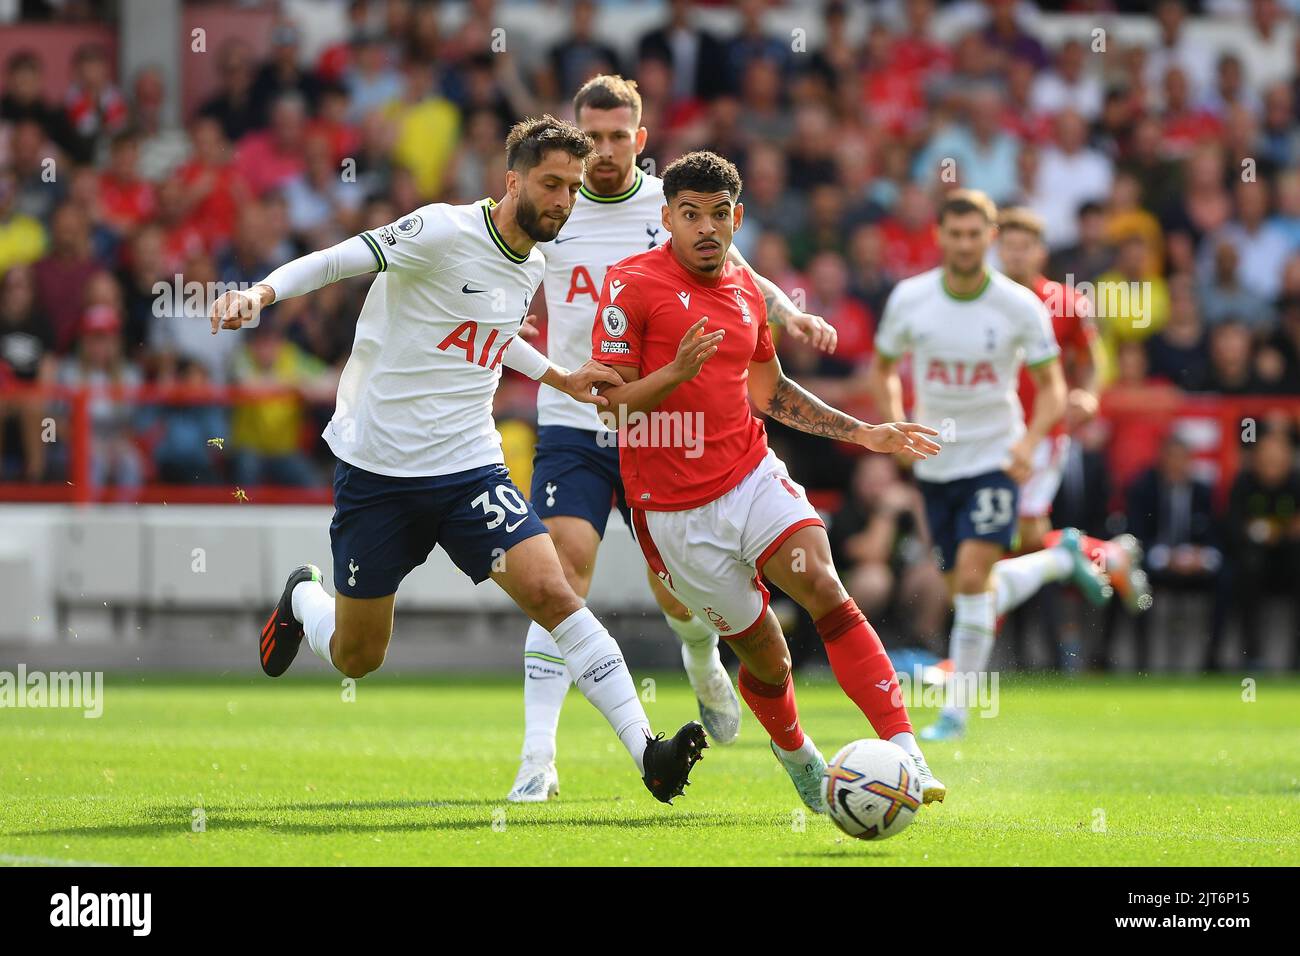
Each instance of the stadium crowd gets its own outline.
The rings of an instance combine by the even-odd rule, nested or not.
[[[718,36],[697,26],[691,2],[667,3],[664,22],[621,53],[596,31],[597,5],[582,0],[562,5],[568,36],[531,56],[491,52],[494,3],[477,0],[461,28],[445,30],[437,3],[361,0],[349,4],[349,32],[309,60],[293,20],[278,20],[266,60],[238,41],[219,49],[219,88],[175,128],[163,122],[164,80],[156,68],[123,77],[100,47],[78,48],[63,96],[46,97],[41,50],[18,50],[3,65],[0,137],[0,481],[62,482],[69,466],[65,443],[42,440],[46,419],[67,407],[11,387],[31,383],[225,384],[281,387],[274,399],[174,406],[92,401],[93,479],[127,501],[144,482],[327,487],[329,457],[318,437],[368,282],[354,279],[275,306],[252,334],[209,336],[204,308],[188,302],[183,283],[254,283],[287,259],[387,222],[428,201],[469,202],[504,191],[503,137],[514,120],[544,111],[571,118],[570,96],[588,76],[619,71],[639,82],[652,170],[693,148],[710,148],[734,160],[744,176],[745,225],[736,241],[755,267],[836,326],[840,346],[832,356],[783,340],[782,361],[818,393],[851,406],[860,398],[876,322],[894,282],[938,264],[934,211],[942,191],[964,185],[1039,212],[1047,226],[1050,277],[1076,283],[1141,283],[1145,305],[1097,311],[1106,357],[1102,414],[1078,433],[1075,490],[1068,476],[1060,507],[1078,524],[1111,533],[1123,519],[1144,538],[1157,580],[1171,587],[1285,588],[1300,570],[1300,486],[1293,441],[1298,416],[1261,423],[1233,485],[1216,494],[1181,437],[1130,412],[1195,395],[1300,395],[1300,32],[1283,0],[1197,5],[1171,0],[1153,3],[1158,41],[1145,46],[1111,35],[1101,51],[1087,36],[1049,44],[1012,0],[965,0],[971,27],[950,43],[935,38],[935,0],[889,2],[855,41],[845,3],[813,7],[827,40],[805,53],[765,26],[764,0],[744,0],[737,32]],[[917,633],[937,633],[943,592],[924,570],[924,529],[910,483],[890,462],[854,462],[852,448],[801,454],[810,438],[768,425],[799,481],[839,494],[833,540],[864,610],[906,605]],[[515,468],[527,469],[531,383],[507,381],[497,408]],[[1191,16],[1236,16],[1250,42],[1219,48],[1187,36]],[[1226,584],[1223,563],[1252,571]]]

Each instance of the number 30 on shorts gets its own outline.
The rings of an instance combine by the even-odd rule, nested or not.
[[[486,525],[489,530],[495,529],[505,520],[507,511],[525,517],[528,513],[528,507],[517,490],[509,485],[502,484],[494,487],[491,492],[485,491],[470,502],[472,507],[483,510],[488,519]],[[493,491],[500,504],[490,501]]]
[[[1007,526],[1013,520],[1013,492],[1005,488],[985,488],[978,489],[975,495],[975,505],[970,515],[976,534],[981,536],[995,532]]]

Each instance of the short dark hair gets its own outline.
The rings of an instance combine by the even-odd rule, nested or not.
[[[998,219],[996,204],[983,192],[971,189],[957,189],[947,194],[942,201],[938,213],[937,220],[941,225],[949,214],[959,216],[975,213],[981,215],[988,224],[996,224]]]
[[[601,110],[610,110],[628,106],[632,112],[633,124],[639,126],[642,113],[642,100],[637,88],[636,82],[617,75],[601,74],[591,78],[578,91],[573,100],[574,115],[576,119],[583,107]]]
[[[512,126],[506,140],[506,152],[507,168],[524,174],[541,162],[546,151],[561,150],[584,162],[595,149],[594,141],[584,132],[572,124],[546,114],[541,117],[528,117]]]
[[[735,165],[717,154],[705,149],[688,153],[673,162],[665,169],[662,177],[665,200],[670,203],[680,191],[692,191],[707,193],[725,190],[729,193],[733,202],[737,201],[742,188],[742,178]]]
[[[39,71],[42,65],[39,55],[31,49],[23,48],[12,53],[7,60],[5,69],[7,74],[12,74],[24,69]]]

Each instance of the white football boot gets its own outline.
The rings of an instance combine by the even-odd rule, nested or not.
[[[923,804],[929,804],[933,802],[943,802],[946,796],[946,786],[934,776],[923,756],[917,752],[910,755],[917,770],[919,780],[922,788]]]
[[[682,649],[683,664],[693,691],[697,699],[701,722],[709,736],[716,744],[725,745],[733,743],[738,735],[741,717],[740,702],[730,677],[715,653],[713,666],[706,675],[698,676],[692,673],[690,652],[684,643]]]
[[[516,803],[545,802],[557,796],[559,792],[558,773],[554,762],[536,759],[526,755],[522,762],[513,786],[507,797],[507,801]]]

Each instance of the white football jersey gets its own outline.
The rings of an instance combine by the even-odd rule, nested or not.
[[[918,479],[946,482],[997,470],[1005,466],[1010,448],[1026,431],[1017,392],[1021,364],[1038,365],[1060,354],[1048,311],[1035,293],[991,269],[981,291],[961,299],[947,291],[941,267],[901,281],[890,294],[876,338],[876,350],[895,360],[910,352],[915,399],[912,419],[937,429],[942,452],[913,466]]]
[[[489,198],[470,205],[429,204],[387,226],[360,234],[374,255],[379,268],[359,316],[352,352],[340,377],[336,410],[323,435],[336,457],[365,470],[394,477],[418,477],[450,474],[504,461],[491,410],[507,345],[514,339],[543,275],[544,259],[535,247],[526,254],[517,253],[504,241],[488,214],[495,201]]]
[[[606,270],[626,257],[663,245],[669,234],[662,224],[661,210],[664,203],[662,180],[637,168],[635,183],[620,196],[598,197],[582,186],[570,217],[555,240],[537,245],[545,255],[544,289],[548,316],[547,355],[553,363],[573,371],[591,358],[593,324]],[[538,393],[538,425],[563,425],[591,431],[605,431],[593,405],[582,403],[557,390],[545,388]]]

